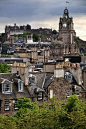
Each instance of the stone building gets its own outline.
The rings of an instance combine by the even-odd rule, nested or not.
[[[13,37],[12,36],[15,34],[20,35],[26,32],[30,32],[31,34],[35,34],[35,33],[39,35],[40,36],[44,36],[42,38],[42,42],[51,41],[51,39],[50,41],[52,34],[53,36],[52,29],[46,28],[32,29],[31,30],[31,26],[27,24],[28,25],[18,26],[17,26],[15,22],[14,26],[12,26],[10,25],[5,27],[5,36],[7,41],[9,39],[10,41],[9,36],[10,38],[10,35],[13,41],[12,42],[14,43]],[[30,38],[30,37],[29,36],[29,38]]]
[[[7,34],[7,38],[12,35],[16,34],[20,35],[18,34],[23,34],[23,33],[31,30],[31,26],[27,24],[25,27],[25,25],[21,26],[17,26],[15,22],[14,26],[12,26],[10,25],[5,27],[5,34]]]
[[[74,29],[74,27],[73,18],[69,16],[69,12],[67,8],[65,8],[63,15],[63,17],[60,17],[59,26],[59,39],[63,41],[64,45],[63,52],[64,55],[78,55],[79,53],[79,49],[77,45],[74,41],[75,37],[76,37],[76,33]]]
[[[69,17],[69,12],[67,8],[65,8],[63,15],[63,17],[60,17],[59,26],[59,38],[62,38],[63,42],[68,44],[68,43],[72,44],[75,36],[76,36],[75,33],[74,27],[73,18],[71,17]]]
[[[51,99],[55,96],[57,101],[60,99],[63,100],[65,99],[65,102],[67,102],[67,97],[70,97],[70,95],[75,94],[78,96],[83,97],[83,99],[86,99],[86,91],[82,85],[78,85],[74,79],[72,74],[69,72],[65,72],[64,65],[68,67],[70,66],[68,63],[64,64],[65,63],[55,65],[54,69],[53,67],[53,72],[48,71],[46,72],[40,72],[40,71],[37,73],[32,72],[28,72],[29,70],[27,66],[27,63],[17,63],[15,62],[11,68],[12,73],[6,73],[0,74],[0,113],[6,115],[11,114],[11,115],[15,113],[18,109],[15,104],[16,103],[18,99],[30,98],[30,101],[33,102],[38,101],[39,103],[46,102]],[[75,64],[73,67],[76,69]]]
[[[14,50],[14,56],[17,56],[21,58],[27,58],[29,62],[47,62],[49,60],[50,52],[49,48],[42,49],[40,48],[35,48],[31,50],[27,48],[17,48],[15,52]]]

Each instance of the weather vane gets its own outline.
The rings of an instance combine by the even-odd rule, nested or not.
[[[66,3],[69,3],[67,0]],[[68,8],[66,7],[65,7],[66,9]]]

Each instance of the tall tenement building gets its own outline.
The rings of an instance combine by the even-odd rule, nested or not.
[[[59,38],[62,39],[63,42],[69,44],[69,43],[72,44],[74,39],[75,36],[76,38],[76,34],[74,28],[73,18],[69,16],[69,12],[67,8],[68,7],[66,7],[63,14],[63,17],[60,17],[59,26]]]

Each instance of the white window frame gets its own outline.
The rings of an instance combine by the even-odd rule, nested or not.
[[[15,110],[19,109],[18,108],[15,103],[17,103],[17,100],[15,100],[14,107]]]
[[[36,82],[36,76],[33,75],[29,77],[29,83],[31,84],[35,84]],[[34,78],[34,81],[31,79]]]
[[[3,83],[2,86],[2,93],[7,94],[13,93],[12,92],[12,83]],[[8,89],[10,90],[5,90],[7,89],[7,85],[9,85]]]
[[[8,111],[10,109],[9,105],[9,101],[5,101],[5,109],[3,110]]]
[[[24,90],[24,82],[22,81],[18,81],[18,92],[23,92]]]
[[[43,99],[43,93],[41,92],[39,92],[37,98],[38,101]]]
[[[50,98],[51,100],[54,96],[53,91],[53,89],[50,89]]]

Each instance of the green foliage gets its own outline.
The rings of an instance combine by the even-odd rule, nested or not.
[[[18,112],[15,115],[11,116],[0,116],[0,129],[86,129],[86,102],[81,100],[75,95],[68,97],[68,102],[64,105],[62,104],[64,103],[59,100],[57,103],[55,96],[54,98],[50,100],[51,101],[47,103],[43,103],[41,104],[32,102],[32,107],[28,106],[28,104],[31,105],[31,101],[30,103],[29,99],[25,99],[23,100],[19,99],[18,102],[20,106],[20,108]]]
[[[27,38],[27,33],[22,33],[24,34],[20,35],[20,37],[25,38]]]
[[[16,34],[13,35],[14,37],[18,37],[18,35]]]
[[[2,34],[1,33],[0,38],[2,38]]]
[[[46,38],[48,36],[40,35],[40,38]]]
[[[12,67],[6,64],[0,64],[0,73],[9,73],[9,71],[11,68]]]
[[[80,42],[80,40],[78,39],[75,40],[78,42]]]
[[[81,53],[79,53],[79,56],[83,56],[83,54]]]
[[[33,41],[35,42],[39,41],[39,35],[37,34],[33,34]]]
[[[54,29],[52,33],[54,34],[57,34],[57,31],[55,30]]]
[[[38,103],[35,103],[37,102],[31,103],[29,98],[24,98],[24,100],[20,99],[19,98],[17,103],[15,103],[16,105],[19,109],[21,108],[25,109],[23,108],[27,108],[32,109],[36,107],[34,106]]]
[[[86,56],[86,53],[84,53],[84,56]]]
[[[79,53],[79,56],[86,56],[86,53]]]
[[[27,31],[26,34],[31,34],[31,32]]]
[[[77,111],[80,106],[81,102],[80,102],[78,97],[75,95],[72,96],[67,99],[68,101],[68,102],[65,106],[68,112],[70,112],[74,110],[75,111]]]
[[[25,38],[27,38],[27,34],[31,34],[32,33],[28,31],[20,35],[20,37]],[[14,37],[18,37],[18,35],[14,34]]]

